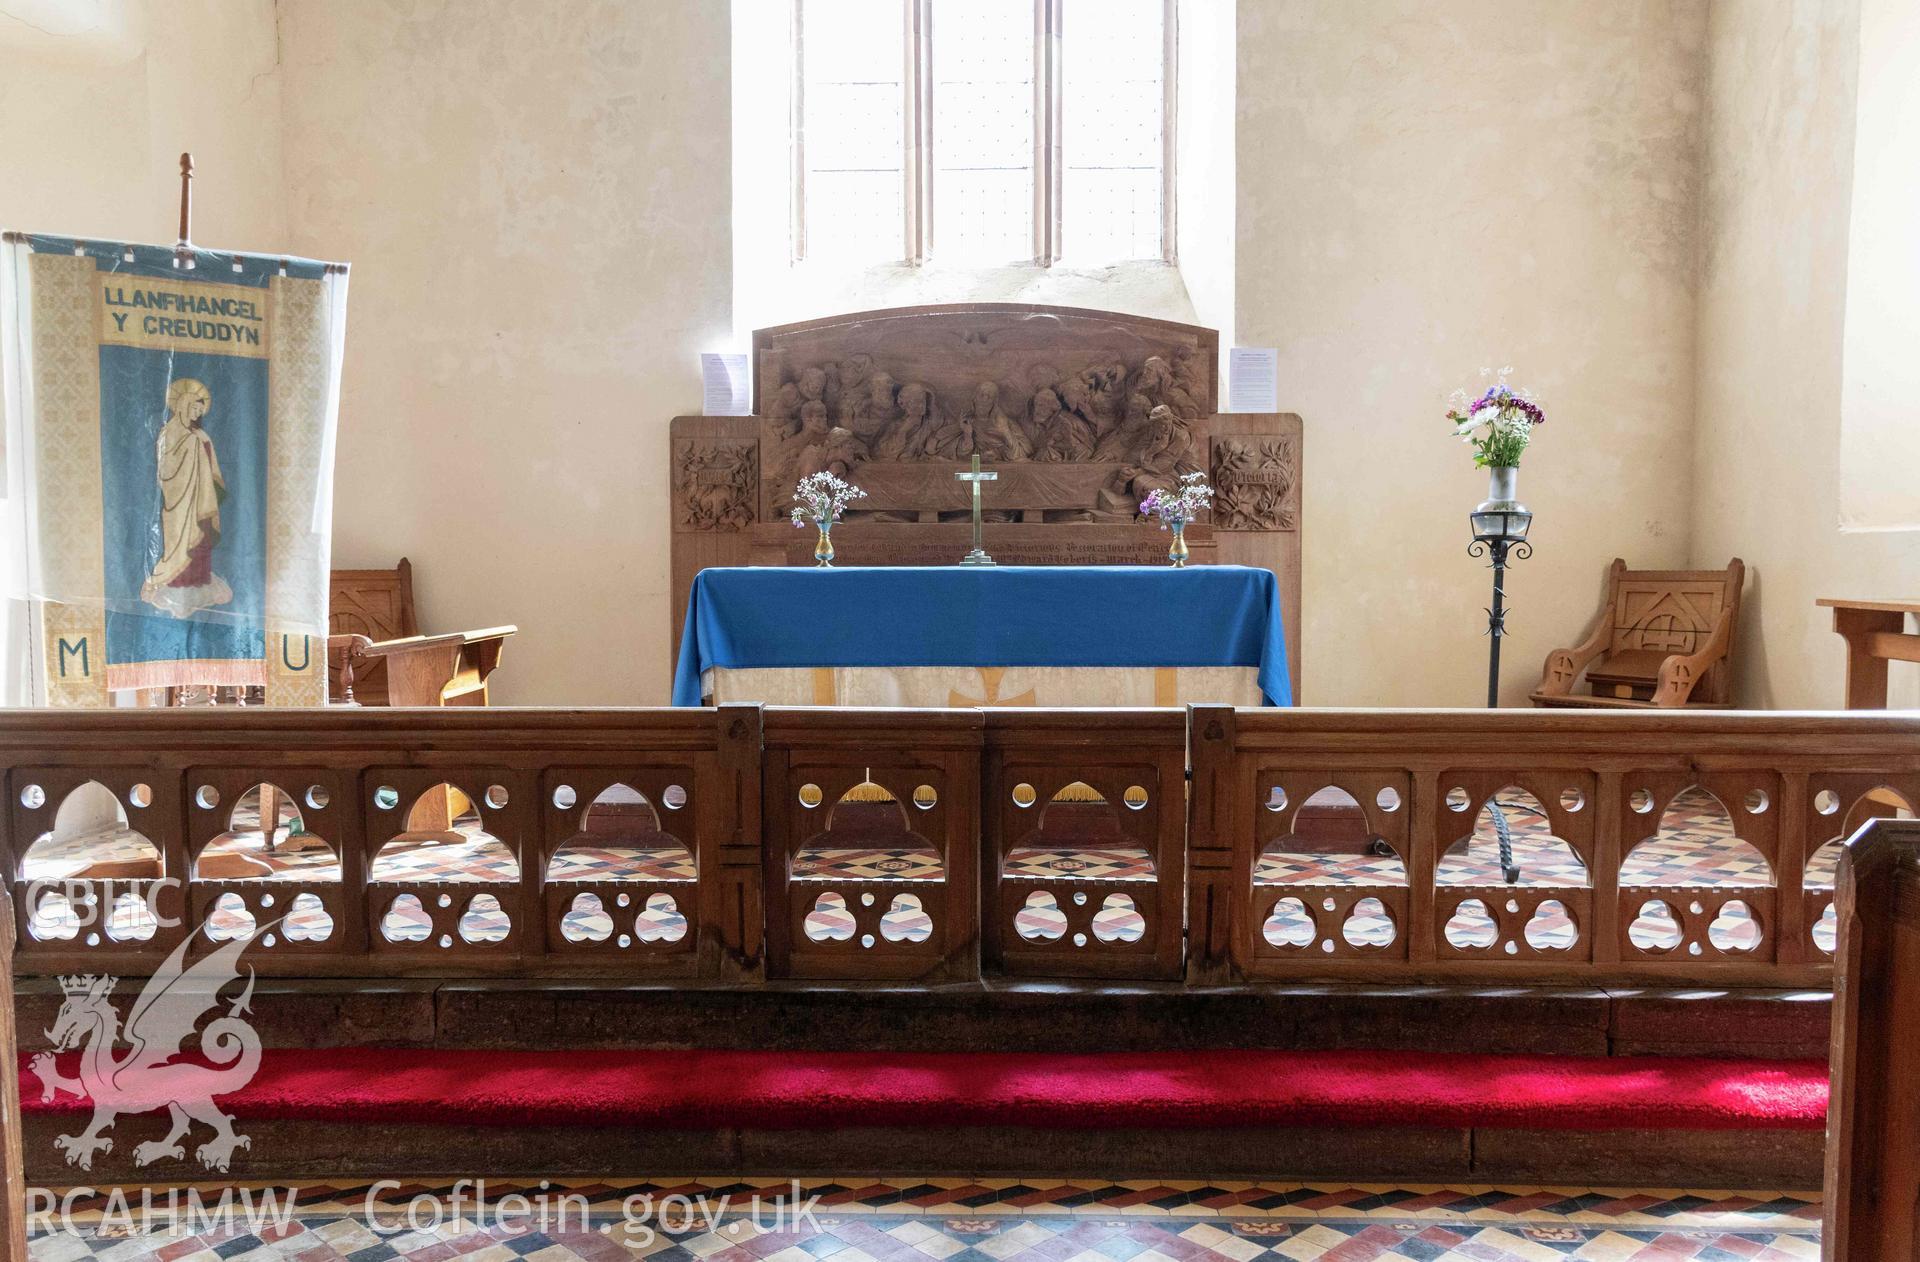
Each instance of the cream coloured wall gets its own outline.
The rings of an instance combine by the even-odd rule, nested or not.
[[[1487,570],[1467,554],[1467,511],[1486,494],[1486,478],[1442,420],[1451,387],[1476,384],[1480,367],[1509,365],[1543,396],[1549,419],[1521,467],[1520,493],[1536,512],[1537,555],[1512,571],[1503,697],[1519,703],[1551,648],[1577,639],[1597,603],[1605,565],[1616,553],[1643,567],[1686,563],[1692,457],[1695,225],[1706,6],[1692,0],[1569,5],[1556,0],[1246,0],[1238,6],[1238,341],[1280,348],[1281,400],[1305,419],[1304,697],[1314,705],[1475,705],[1485,701]]]
[[[1913,352],[1920,339],[1920,5],[1910,0],[1862,0],[1844,339],[1841,411],[1840,514],[1843,529],[1920,531],[1920,357]]]
[[[178,155],[190,149],[196,157],[194,236],[205,244],[223,248],[281,250],[286,244],[274,6],[271,0],[171,0],[151,7],[145,0],[101,0],[72,6],[43,0],[0,0],[0,219],[4,228],[171,243],[177,232]]]
[[[497,677],[496,701],[547,704],[663,704],[668,697],[667,428],[671,416],[700,411],[698,352],[726,344],[730,318],[728,10],[723,2],[517,4],[504,0],[391,4],[375,0],[285,0],[280,4],[290,219],[295,247],[354,264],[336,475],[335,564],[383,566],[410,555],[422,625],[433,631],[515,622],[521,629]]]
[[[1855,109],[1862,0],[1833,0],[1817,5],[1743,0],[1713,6],[1702,265],[1694,549],[1699,557],[1739,550],[1753,566],[1743,641],[1743,702],[1757,707],[1838,707],[1843,696],[1844,654],[1826,612],[1812,606],[1820,596],[1911,597],[1920,593],[1920,532],[1840,533],[1838,468]],[[1895,667],[1894,704],[1920,705],[1920,668]],[[1909,0],[1863,0],[1880,14],[1891,15]],[[1884,258],[1863,257],[1860,266],[1888,266]]]

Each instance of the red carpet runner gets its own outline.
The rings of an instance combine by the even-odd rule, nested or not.
[[[914,1054],[725,1051],[507,1052],[353,1048],[268,1051],[253,1082],[217,1102],[238,1118],[505,1126],[609,1126],[691,1130],[1014,1125],[1061,1129],[1331,1126],[1559,1129],[1818,1129],[1824,1125],[1828,1085],[1824,1062],[1682,1058],[1600,1058],[1347,1051],[1323,1052],[1223,1051],[1087,1054]],[[79,1113],[90,1106],[70,1095],[46,1103],[21,1057],[24,1111]],[[74,1074],[78,1054],[60,1057],[61,1072]]]

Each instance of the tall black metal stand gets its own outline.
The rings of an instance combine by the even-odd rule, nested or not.
[[[1530,525],[1531,513],[1522,511],[1480,511],[1472,514],[1474,537],[1469,549],[1470,556],[1489,557],[1489,567],[1493,572],[1491,605],[1486,609],[1490,642],[1487,693],[1487,708],[1498,708],[1501,642],[1504,637],[1506,609],[1504,579],[1509,561],[1527,560],[1532,550],[1525,536]],[[1519,873],[1513,859],[1510,830],[1499,802],[1491,799],[1490,806],[1498,840],[1499,862],[1503,877],[1509,885],[1517,882]]]

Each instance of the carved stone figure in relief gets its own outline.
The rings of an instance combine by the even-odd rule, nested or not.
[[[1042,390],[1036,394],[1033,406],[1033,423],[1036,436],[1036,460],[1052,462],[1074,462],[1085,461],[1091,458],[1096,442],[1092,422],[1066,407],[1054,390]]]
[[[802,399],[800,388],[796,382],[788,381],[779,386],[770,409],[768,419],[773,422],[775,433],[782,437],[790,436],[800,427],[798,414]]]
[[[849,429],[835,425],[829,430],[824,442],[810,446],[803,452],[795,477],[796,482],[819,472],[830,472],[843,478],[850,477],[854,467],[868,458],[865,444]]]
[[[837,424],[859,432],[856,421],[864,412],[867,406],[869,381],[874,369],[874,357],[865,353],[859,353],[839,362],[835,375],[838,387],[837,397],[831,399]]]
[[[1151,408],[1146,417],[1146,433],[1137,450],[1141,453],[1136,462],[1119,468],[1099,497],[1101,510],[1113,514],[1137,514],[1139,502],[1154,489],[1174,489],[1181,474],[1196,471],[1193,431],[1169,406],[1159,405]]]
[[[983,460],[1004,462],[1029,460],[1033,454],[1033,447],[1024,430],[999,405],[999,385],[986,380],[976,387],[970,419],[977,450]]]
[[[921,458],[932,460],[964,459],[975,452],[975,432],[971,413],[931,424]]]
[[[827,402],[828,375],[822,367],[814,366],[802,370],[797,380],[802,404],[809,401],[819,401],[825,406]]]
[[[1085,399],[1088,417],[1093,421],[1097,433],[1103,440],[1121,422],[1125,400],[1127,372],[1123,364],[1116,362],[1105,366],[1086,369],[1079,377],[1086,390]]]
[[[799,411],[800,429],[780,440],[772,467],[771,499],[776,508],[790,503],[793,487],[802,475],[802,467],[817,465],[818,453],[824,450],[830,435],[827,407],[823,400],[810,398],[802,402]]]
[[[923,384],[909,383],[899,387],[896,398],[898,415],[884,427],[870,443],[871,457],[876,460],[897,461],[924,458],[923,447],[930,430],[931,393]]]
[[[1197,470],[1195,437],[1191,425],[1172,408],[1165,404],[1153,408],[1149,414],[1150,438],[1142,459],[1143,467],[1158,474],[1172,475]],[[1171,486],[1173,481],[1170,475],[1167,485]]]
[[[1143,395],[1156,405],[1166,402],[1166,395],[1173,382],[1172,368],[1164,358],[1157,356],[1148,356],[1134,372],[1129,381],[1129,393]]]
[[[1098,426],[1093,413],[1088,388],[1084,379],[1078,375],[1064,378],[1055,388],[1062,402],[1063,411],[1071,414],[1083,422],[1082,431],[1091,436],[1094,443],[1099,439]]]
[[[1137,392],[1129,396],[1125,418],[1101,438],[1092,457],[1097,461],[1132,461],[1138,459],[1148,442],[1153,429],[1149,414],[1154,405],[1148,396]]]
[[[884,372],[875,372],[867,379],[864,389],[847,410],[847,419],[842,422],[864,441],[871,446],[890,425],[896,413],[896,384],[892,376]]]
[[[1033,459],[1043,461],[1063,459],[1059,455],[1049,453],[1061,407],[1057,393],[1049,387],[1042,387],[1034,392],[1029,403],[1025,427],[1034,449]]]
[[[828,408],[830,419],[838,415],[842,397],[841,384],[841,365],[830,362],[820,367],[824,386],[822,397]]]
[[[1198,354],[1190,347],[1176,353],[1173,364],[1173,388],[1168,402],[1178,414],[1190,420],[1199,420],[1203,413],[1202,401],[1208,395],[1204,367]]]

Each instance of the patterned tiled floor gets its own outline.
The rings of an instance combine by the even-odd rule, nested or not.
[[[1143,848],[1089,847],[1068,850],[1016,847],[1008,856],[1002,868],[1003,876],[1018,877],[1053,878],[1065,877],[1090,880],[1151,881],[1155,875],[1152,858]]]
[[[806,882],[846,880],[871,881],[939,881],[945,879],[944,866],[938,853],[930,848],[849,847],[811,845],[800,848],[789,869],[793,880]]]
[[[36,1262],[340,1262],[448,1262],[453,1259],[607,1262],[642,1258],[665,1262],[1244,1262],[1394,1262],[1543,1262],[1547,1259],[1757,1259],[1813,1259],[1819,1257],[1819,1204],[1809,1195],[1789,1193],[1477,1186],[1318,1185],[1076,1180],[714,1180],[674,1178],[542,1183],[486,1182],[481,1210],[469,1185],[454,1213],[453,1188],[443,1183],[384,1188],[371,1202],[367,1185],[304,1185],[293,1189],[294,1211],[195,1234],[166,1232],[164,1217],[140,1233],[101,1215],[102,1198],[74,1200],[70,1230],[35,1229],[29,1251]],[[201,1184],[201,1203],[218,1204],[219,1189]]]

